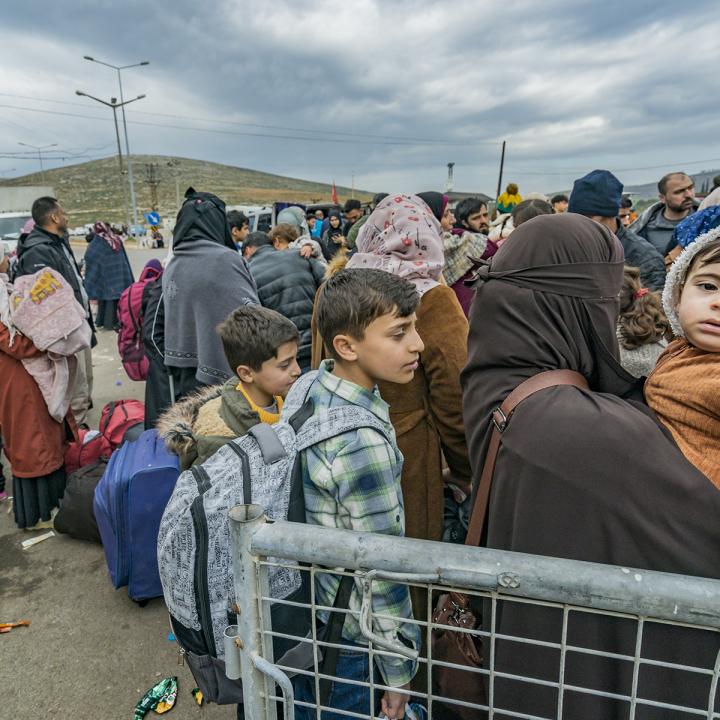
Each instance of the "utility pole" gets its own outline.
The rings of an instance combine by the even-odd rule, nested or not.
[[[42,158],[42,152],[50,148],[57,147],[56,143],[44,146],[36,146],[28,143],[18,142],[19,145],[33,149],[37,152],[40,168],[41,180],[44,185],[45,181],[44,168]]]
[[[506,141],[503,141],[502,148],[500,164],[498,182],[496,195],[495,202],[495,209],[493,213],[494,218],[497,214],[497,202],[501,192],[502,181],[504,165],[505,154],[506,146]]]
[[[176,212],[179,213],[181,204],[180,199],[180,159],[174,158],[167,162],[167,166],[171,168],[175,183],[176,199]]]
[[[145,165],[146,171],[146,182],[150,188],[151,202],[151,210],[158,211],[158,187],[160,183],[157,173],[157,164],[153,163],[148,163]]]
[[[120,99],[121,101],[119,105],[121,108],[124,132],[126,153],[128,165],[128,175],[130,191],[132,210],[134,225],[138,224],[137,204],[134,184],[134,180],[131,156],[130,153],[126,119],[124,108],[125,103],[123,93],[121,71],[125,69],[149,65],[149,61],[143,61],[136,63],[122,66],[118,66],[98,60],[90,56],[84,56],[84,59],[110,68],[116,70],[118,78]],[[145,95],[140,96],[145,98]]]
[[[354,198],[355,186],[355,175],[353,170],[352,172],[351,191],[351,197]]]
[[[124,183],[122,180],[123,171],[122,158],[122,154],[117,117],[117,108],[131,103],[138,100],[145,98],[144,94],[130,100],[118,103],[116,97],[111,97],[110,102],[108,102],[79,90],[76,90],[76,95],[89,98],[111,108],[113,112],[114,123],[115,127],[118,150],[118,158],[121,181],[121,186],[124,187]],[[130,214],[126,204],[126,213],[128,228],[131,224]]]

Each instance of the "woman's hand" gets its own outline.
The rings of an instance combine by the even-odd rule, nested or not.
[[[346,238],[342,235],[337,235],[333,237],[333,239],[336,244],[345,246],[346,244]]]
[[[306,244],[301,247],[300,252],[301,257],[306,259],[310,259],[312,255],[313,249],[310,244]]]

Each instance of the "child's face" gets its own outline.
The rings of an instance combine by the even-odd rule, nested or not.
[[[705,265],[700,264],[690,272],[683,287],[678,308],[678,315],[687,340],[694,346],[708,352],[720,352],[720,263],[712,263]]]
[[[271,399],[276,396],[285,397],[293,384],[302,373],[297,362],[298,343],[294,340],[283,344],[278,348],[276,356],[265,361],[258,371],[247,368],[252,377],[252,382],[262,394]]]
[[[414,313],[409,317],[397,317],[391,314],[382,315],[374,320],[366,329],[362,340],[352,340],[358,368],[368,380],[367,386],[372,386],[378,381],[382,381],[405,384],[411,381],[418,367],[420,354],[424,349],[424,344],[416,329],[416,317]]]

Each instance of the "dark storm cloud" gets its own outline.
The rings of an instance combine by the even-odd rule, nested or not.
[[[716,36],[720,27],[714,2],[697,2],[691,7],[646,1],[591,3],[420,2],[361,0],[351,5],[326,1],[265,3],[258,0],[204,4],[188,2],[62,2],[50,6],[36,0],[4,9],[0,40],[5,48],[26,50],[26,69],[17,55],[0,61],[0,70],[22,74],[8,92],[70,102],[76,85],[108,96],[114,89],[111,72],[81,60],[86,53],[113,63],[149,59],[152,65],[123,75],[128,95],[146,92],[149,98],[128,110],[133,151],[185,155],[304,177],[348,183],[354,170],[361,184],[442,185],[445,162],[455,160],[458,184],[490,189],[501,140],[507,138],[509,170],[548,170],[548,178],[528,175],[528,181],[543,187],[556,182],[553,172],[598,165],[632,167],[702,158],[714,140],[715,92],[710,92],[718,59]],[[226,131],[268,133],[323,138],[323,134],[207,124],[143,115],[140,111],[327,131],[435,139],[459,144],[402,146],[362,144],[362,137],[327,136],[324,143],[147,127],[134,122],[188,125]],[[112,141],[109,123],[0,109],[0,121],[9,141],[53,136],[67,144],[80,132],[74,145]],[[102,108],[53,107],[59,109],[102,116]],[[679,127],[692,125],[693,133],[679,133]]]

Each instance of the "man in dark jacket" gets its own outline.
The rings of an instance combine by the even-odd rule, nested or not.
[[[18,258],[15,268],[15,277],[33,274],[42,268],[49,267],[61,274],[73,289],[76,299],[84,308],[88,322],[93,333],[91,344],[95,345],[94,328],[88,298],[73,251],[67,239],[68,217],[56,198],[45,196],[34,201],[31,211],[35,226],[28,236],[18,244]],[[91,349],[77,353],[77,372],[71,406],[77,425],[83,425],[92,403],[91,399],[93,382]]]
[[[689,215],[696,211],[698,207],[698,202],[695,197],[694,181],[687,174],[680,172],[674,172],[666,175],[658,182],[659,200],[644,211],[630,227],[633,232],[648,240],[664,257],[675,247],[674,232],[677,225]]]
[[[303,258],[297,249],[287,249],[292,239],[292,233],[285,233],[287,226],[279,225],[268,235],[266,243],[257,246],[249,261],[250,271],[256,283],[260,301],[263,306],[275,310],[293,322],[301,333],[297,361],[303,371],[310,369],[312,340],[311,321],[314,301],[317,290],[323,281],[325,268],[315,260]]]
[[[576,180],[569,201],[568,211],[586,216],[608,227],[617,237],[623,247],[627,265],[639,268],[642,281],[650,290],[661,291],[665,282],[665,271],[664,258],[654,246],[647,240],[624,227],[618,217],[622,197],[623,185],[613,174],[605,170],[595,170]]]

